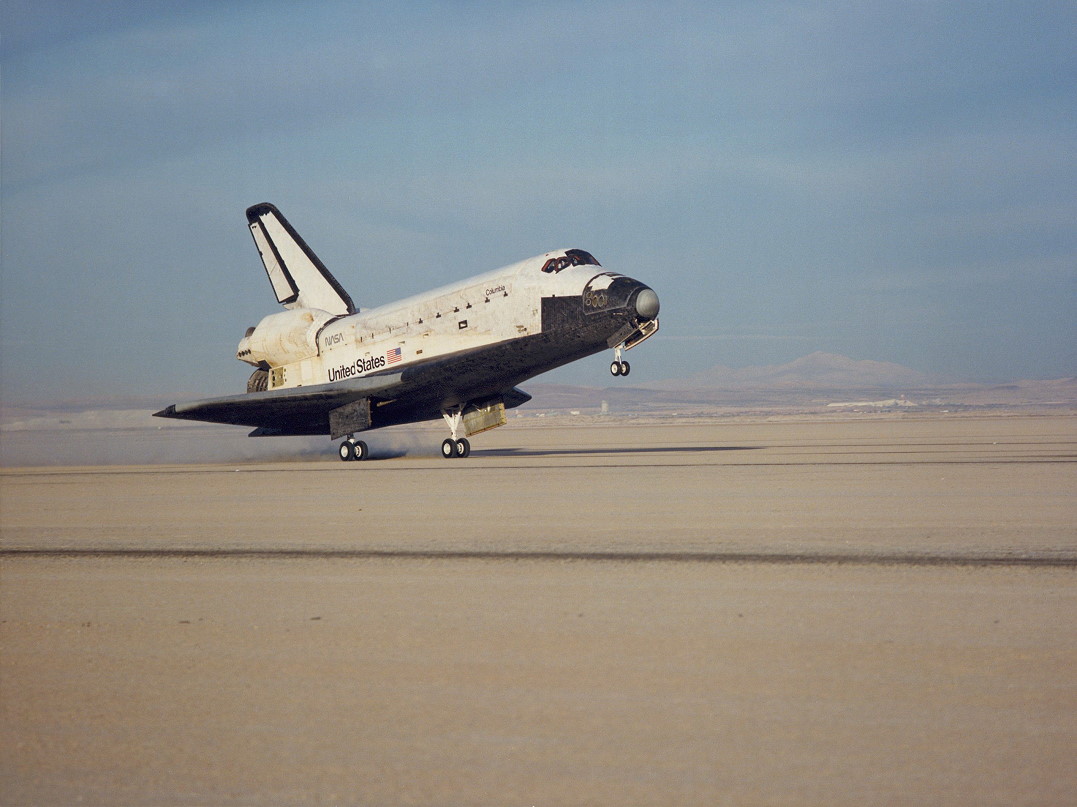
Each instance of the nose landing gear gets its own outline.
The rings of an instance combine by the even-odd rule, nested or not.
[[[625,338],[621,338],[622,331],[611,337],[607,344],[615,349],[615,358],[610,367],[611,375],[616,376],[627,376],[631,369],[629,363],[621,360],[622,351],[632,349],[658,332],[659,324],[657,317],[658,305],[657,295],[650,289],[645,288],[637,297],[637,311],[641,317],[651,317],[645,320],[637,319],[633,330]],[[628,325],[625,329],[630,329],[634,326]],[[623,339],[618,343],[614,342],[618,339]]]
[[[627,376],[630,372],[630,364],[626,361],[621,361],[622,346],[618,345],[615,349],[615,359],[610,366],[610,371],[613,376]]]

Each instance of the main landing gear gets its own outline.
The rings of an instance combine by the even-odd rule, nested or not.
[[[610,366],[610,371],[613,376],[628,376],[631,368],[629,362],[621,360],[622,347],[618,345],[615,349],[615,359]]]
[[[367,444],[361,440],[357,441],[350,437],[339,445],[339,456],[342,461],[362,461],[369,458],[369,450]]]
[[[455,440],[450,438],[443,441],[441,448],[442,456],[446,458],[463,458],[469,456],[471,449],[470,444],[466,437]]]
[[[469,457],[471,450],[470,442],[464,437],[457,438],[462,422],[462,407],[452,411],[446,411],[442,414],[451,431],[451,437],[443,441],[441,448],[442,456],[448,459]]]

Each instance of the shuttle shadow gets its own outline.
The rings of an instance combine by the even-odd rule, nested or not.
[[[617,447],[603,448],[599,447],[579,448],[523,448],[477,449],[472,451],[472,456],[497,457],[581,456],[591,455],[595,456],[608,455],[639,454],[701,453],[762,450],[766,446],[692,446],[670,447],[657,446],[653,447]]]

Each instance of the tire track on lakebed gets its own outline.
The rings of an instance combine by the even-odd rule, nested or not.
[[[0,549],[0,559],[104,559],[127,560],[154,559],[199,560],[372,560],[534,562],[731,564],[802,565],[868,565],[872,566],[1077,568],[1077,555],[1066,552],[1048,553],[1039,552],[1014,554],[995,553],[836,552],[776,553],[738,552],[606,552],[570,551],[422,550],[295,548],[223,549],[129,547],[125,548],[94,547],[50,549],[27,547]]]

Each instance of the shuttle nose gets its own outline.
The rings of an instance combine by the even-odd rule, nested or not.
[[[638,317],[642,320],[650,321],[656,318],[659,312],[660,306],[658,295],[650,287],[645,287],[638,292],[634,302],[634,306]]]

